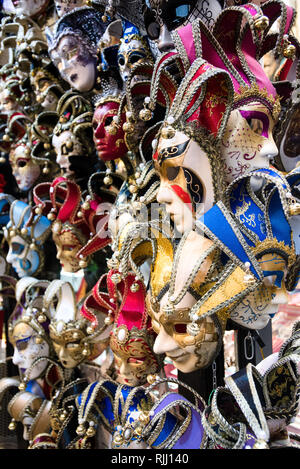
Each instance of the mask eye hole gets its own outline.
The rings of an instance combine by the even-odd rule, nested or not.
[[[176,333],[181,334],[186,334],[187,330],[187,325],[183,323],[176,323],[178,324],[174,324],[174,329]]]
[[[260,136],[262,135],[263,129],[263,124],[261,120],[259,119],[246,119],[249,126],[253,132]]]
[[[175,167],[168,167],[166,173],[167,171],[167,178],[171,181],[175,179],[178,176],[180,168],[179,166]]]
[[[18,160],[17,165],[17,167],[22,168],[26,166],[27,164],[27,160]]]
[[[106,127],[112,124],[113,120],[113,116],[108,116],[105,118],[104,125]]]
[[[121,56],[118,58],[118,62],[119,66],[124,66],[125,64],[125,60],[123,56]]]

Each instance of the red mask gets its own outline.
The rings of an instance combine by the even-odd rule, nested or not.
[[[117,129],[116,133],[112,134],[109,132],[112,127],[114,127],[113,118],[118,113],[119,103],[111,101],[108,101],[98,106],[95,111],[93,118],[94,140],[99,159],[106,161],[113,160],[124,157],[128,150],[128,149],[125,143],[124,132],[122,127],[125,120],[125,112],[121,117],[121,122]]]

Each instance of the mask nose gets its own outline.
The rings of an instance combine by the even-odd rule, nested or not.
[[[170,352],[179,348],[178,344],[175,341],[171,336],[166,333],[165,329],[161,326],[159,333],[156,338],[154,344],[153,349],[154,353],[159,354]]]
[[[169,31],[166,26],[167,25],[162,25],[160,29],[160,33],[157,46],[160,52],[163,53],[174,49],[174,45],[173,40]]]
[[[163,204],[167,204],[172,202],[172,198],[170,193],[170,189],[165,185],[161,183],[157,194],[157,202]]]
[[[19,353],[18,349],[15,346],[14,351],[13,358],[12,360],[14,365],[19,366],[22,362],[22,360]]]

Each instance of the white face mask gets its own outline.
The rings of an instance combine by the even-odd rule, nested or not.
[[[42,11],[48,2],[48,0],[13,0],[14,7],[15,9],[16,15],[23,15],[31,17],[35,16],[38,12]]]
[[[56,162],[64,172],[64,174],[66,177],[70,176],[74,174],[74,172],[70,170],[70,162],[69,158],[72,156],[79,156],[83,154],[82,146],[78,139],[69,131],[65,131],[58,136],[54,135],[52,139],[52,143],[56,153]]]
[[[226,181],[230,183],[237,177],[243,175],[246,171],[261,168],[268,168],[270,164],[270,160],[277,155],[278,150],[273,138],[272,132],[274,127],[274,121],[266,107],[259,103],[251,103],[231,112],[224,135],[222,139],[221,149],[221,153],[225,166],[225,175]]]
[[[28,324],[20,322],[15,326],[12,337],[12,341],[14,348],[13,363],[18,366],[23,376],[29,370],[36,359],[40,357],[49,357],[49,344],[44,340],[39,343],[39,334],[31,328]],[[28,377],[30,379],[36,379],[41,375],[48,365],[48,360],[42,360],[35,365],[34,365]]]
[[[19,278],[34,275],[38,269],[40,265],[40,257],[38,251],[29,248],[28,244],[21,236],[17,235],[12,237],[9,241],[9,250],[6,259],[7,263],[11,264],[17,274]]]
[[[156,153],[153,157],[155,161],[155,166],[160,176],[160,185],[157,196],[157,202],[165,204],[167,212],[173,221],[179,233],[183,233],[193,228],[196,213],[194,209],[197,209],[197,216],[204,213],[212,207],[214,200],[214,192],[211,167],[210,162],[207,155],[196,142],[189,138],[182,132],[176,131],[174,137],[169,139],[160,138]]]
[[[51,58],[61,74],[61,77],[69,83],[71,87],[81,92],[91,91],[95,83],[96,77],[96,59],[86,50],[84,50],[84,45],[76,38],[72,36],[64,36],[59,42],[56,48],[51,51]]]
[[[128,42],[122,42],[119,48],[118,57],[118,61],[119,69],[121,77],[124,82],[126,81],[129,75],[130,71],[136,63],[141,63],[147,59],[147,51],[144,45],[139,39],[133,39]]]
[[[41,169],[39,165],[32,160],[32,158],[24,153],[25,149],[23,145],[19,145],[17,148],[11,151],[9,159],[12,170],[13,175],[15,178],[19,189],[23,191],[27,191],[31,189],[38,179],[41,173]]]

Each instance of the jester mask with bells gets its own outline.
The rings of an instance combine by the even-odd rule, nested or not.
[[[157,357],[153,352],[152,348],[154,340],[154,334],[151,327],[151,322],[147,310],[145,302],[145,288],[142,280],[137,280],[135,274],[130,274],[123,276],[116,270],[110,270],[108,274],[102,277],[93,289],[93,293],[96,300],[99,304],[107,313],[107,323],[112,325],[112,330],[110,334],[110,346],[115,358],[116,381],[129,386],[143,385],[146,381],[147,375],[155,373],[159,371],[161,365]]]
[[[97,160],[95,150],[93,145],[92,116],[92,107],[88,101],[76,92],[71,90],[64,93],[59,100],[55,112],[44,112],[37,116],[36,120],[38,124],[49,128],[51,142],[47,143],[54,149],[56,156],[56,161],[61,169],[63,176],[74,180],[79,183],[82,181],[86,184],[87,179],[94,169]]]
[[[229,73],[234,87],[234,105],[224,134],[222,138],[221,153],[225,166],[226,181],[230,182],[237,176],[244,174],[246,170],[262,167],[269,167],[269,160],[275,157],[278,151],[273,139],[272,132],[280,111],[279,96],[266,74],[260,61],[265,52],[270,50],[270,40],[274,45],[274,37],[269,31],[271,26],[278,18],[281,22],[280,34],[276,36],[277,40],[277,53],[284,54],[283,37],[290,29],[294,10],[280,2],[265,2],[260,8],[251,4],[238,7],[224,9],[217,19],[211,32],[200,20],[181,28],[175,32],[173,38],[187,71],[199,56]]]
[[[80,188],[76,183],[64,178],[57,178],[51,183],[40,184],[34,188],[34,200],[37,206],[35,210],[41,213],[47,214],[48,219],[52,221],[52,237],[57,249],[57,257],[61,264],[62,272],[74,273],[87,266],[90,260],[90,253],[86,250],[82,253],[88,242],[92,239],[97,236],[98,223],[104,216],[103,209],[98,215],[97,210],[100,201],[92,200],[90,195],[83,200]],[[111,242],[107,232],[101,232],[100,239],[100,245],[105,246]]]
[[[127,80],[130,73],[130,71],[135,63],[140,63],[144,62],[153,61],[152,53],[151,52],[146,38],[141,35],[137,27],[128,21],[123,21],[123,33],[119,47],[118,54],[118,64],[121,77],[124,83]]]
[[[52,179],[57,170],[57,166],[54,160],[54,153],[44,148],[44,147],[35,131],[33,124],[28,126],[25,135],[17,142],[11,146],[9,154],[9,161],[18,186],[21,191],[27,192],[31,190],[35,184],[41,183]]]
[[[62,379],[56,364],[53,360],[54,354],[49,335],[49,317],[43,307],[43,296],[49,282],[44,280],[40,281],[31,277],[25,277],[17,282],[15,292],[17,304],[8,321],[9,340],[14,348],[13,363],[19,367],[22,382],[18,384],[20,392],[15,395],[9,403],[8,410],[13,419],[10,425],[12,430],[18,421],[22,421],[24,428],[24,438],[30,440],[38,433],[50,430],[49,411],[51,404],[51,396],[55,388]]]
[[[197,59],[190,68],[178,88],[161,129],[158,134],[153,156],[155,167],[160,176],[160,186],[157,196],[157,202],[166,204],[166,210],[179,232],[183,233],[193,227],[193,222],[197,211],[204,213],[211,208],[215,201],[222,197],[224,182],[222,178],[222,167],[219,154],[219,146],[229,115],[233,101],[233,91],[231,82],[228,74],[201,59]],[[162,58],[161,66],[164,66]]]
[[[22,201],[13,199],[10,195],[0,194],[0,201],[5,201],[10,204],[9,217],[9,221],[4,228],[4,234],[8,244],[9,248],[7,256],[7,262],[12,265],[19,278],[26,276],[33,276],[38,277],[43,272],[45,265],[45,243],[51,233],[51,222],[44,216],[40,214],[35,214],[31,206]]]
[[[76,303],[76,298],[75,293],[71,285],[67,282],[59,280],[55,280],[49,284],[44,296],[44,308],[49,311],[50,317],[50,326],[49,324],[50,337],[55,351],[60,362],[64,368],[73,369],[86,360],[90,361],[94,359],[102,353],[108,345],[109,339],[109,335],[108,326],[105,322],[106,314],[100,311],[96,304],[93,303],[91,307],[94,315],[94,322],[92,323],[81,314],[81,309]],[[86,299],[83,307],[89,309],[90,305],[90,300]]]

